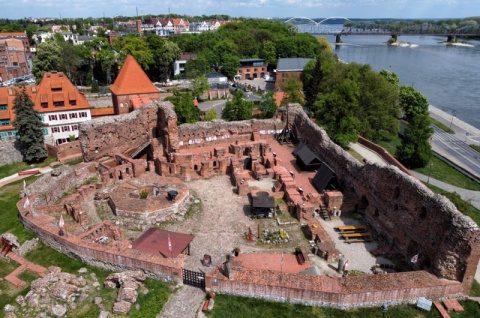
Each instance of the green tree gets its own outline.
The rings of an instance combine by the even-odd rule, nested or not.
[[[252,113],[253,107],[253,103],[245,100],[243,91],[237,90],[234,94],[233,100],[226,103],[225,107],[222,112],[222,119],[229,121],[237,121],[250,119]]]
[[[215,109],[213,108],[211,109],[210,109],[205,112],[204,121],[210,121],[216,119],[217,119],[217,114]]]
[[[397,86],[399,85],[399,79],[397,75],[393,72],[384,69],[379,72],[380,76],[381,75],[389,82],[394,85]]]
[[[135,59],[141,66],[144,70],[148,70],[150,65],[154,63],[153,55],[146,41],[142,38],[137,37],[132,35],[133,36],[119,37],[114,39],[113,48],[119,52],[121,58],[126,58],[127,55],[132,55]]]
[[[274,97],[274,92],[272,91],[268,91],[267,93],[262,96],[262,100],[260,104],[260,110],[262,110],[264,119],[265,118],[272,118],[275,114],[278,108],[277,107],[276,101]]]
[[[403,164],[412,169],[426,166],[430,161],[433,155],[429,139],[433,134],[433,130],[430,126],[431,122],[428,116],[424,114],[416,114],[410,121],[408,126],[405,130],[401,145],[398,146],[396,151],[397,157]]]
[[[305,65],[303,75],[303,84],[305,95],[306,105],[310,107],[313,106],[321,89],[321,84],[323,80],[324,74],[321,63],[321,58],[317,56],[317,59],[309,62]]]
[[[210,70],[210,67],[207,66],[208,64],[206,60],[202,59],[197,59],[195,60],[188,60],[185,65],[185,70],[186,78],[192,79],[197,77],[206,75],[207,70]]]
[[[303,86],[301,81],[295,78],[291,78],[284,82],[284,97],[281,102],[281,105],[284,106],[290,103],[298,103],[303,105],[304,101],[303,94],[302,92]]]
[[[200,110],[195,106],[193,102],[194,98],[191,93],[183,92],[176,90],[172,96],[165,98],[169,101],[175,106],[175,111],[177,115],[178,124],[189,123],[194,123],[198,121],[200,117]]]
[[[91,86],[91,92],[94,93],[98,93],[100,90],[99,86],[98,81],[94,80]]]
[[[204,76],[199,76],[192,81],[193,91],[193,96],[197,98],[198,99],[202,94],[210,89],[210,85],[207,78]]]
[[[42,43],[38,46],[37,51],[36,57],[33,62],[32,72],[36,79],[37,83],[39,83],[43,77],[44,73],[49,72],[53,70],[60,70],[62,65],[62,61],[61,57],[62,53],[61,47],[54,41],[47,41]]]
[[[417,115],[428,115],[429,102],[426,97],[411,86],[404,85],[400,87],[400,105],[404,113],[405,119],[409,122]]]
[[[181,55],[181,51],[177,44],[171,41],[163,39],[157,35],[153,34],[149,34],[146,39],[146,43],[148,44],[148,47],[153,55],[152,63],[148,73],[151,79],[160,81],[164,82],[171,77],[173,69],[173,64]]]
[[[34,105],[27,93],[24,86],[20,91],[17,92],[14,101],[15,120],[13,121],[13,125],[17,131],[22,148],[22,154],[26,162],[38,162],[44,160],[47,156],[47,151],[44,145],[44,137],[42,129],[42,122],[41,117],[38,112],[34,109]]]

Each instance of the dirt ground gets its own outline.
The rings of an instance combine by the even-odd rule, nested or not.
[[[163,229],[195,235],[195,237],[191,244],[191,255],[186,257],[185,268],[193,270],[208,270],[200,262],[204,254],[212,255],[212,265],[218,265],[225,261],[225,255],[232,252],[235,247],[239,247],[242,253],[259,253],[263,252],[270,253],[293,252],[295,247],[301,245],[308,248],[308,243],[300,229],[299,223],[290,216],[286,215],[280,216],[283,221],[295,221],[293,225],[279,226],[274,218],[260,219],[251,219],[250,214],[250,204],[247,196],[239,196],[234,193],[235,189],[230,182],[230,177],[225,175],[212,178],[193,181],[187,184],[202,203],[202,210],[183,222],[165,225]],[[290,237],[290,242],[276,245],[266,244],[255,241],[251,242],[246,239],[246,233],[251,229],[253,236],[257,236],[258,230],[258,224],[261,232],[265,229],[274,230],[285,229]]]

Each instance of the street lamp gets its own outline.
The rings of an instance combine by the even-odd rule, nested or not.
[[[452,117],[450,125],[449,129],[450,128],[451,129],[454,117],[456,116],[456,110],[452,110]]]

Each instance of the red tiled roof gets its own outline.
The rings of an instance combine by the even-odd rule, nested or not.
[[[140,250],[157,254],[159,253],[166,257],[171,257],[175,258],[187,248],[190,243],[194,238],[194,236],[181,233],[167,231],[158,229],[150,228],[134,241],[132,245],[132,249]],[[171,247],[172,245],[172,251],[170,252],[168,245],[168,237],[170,237]]]
[[[109,87],[113,94],[118,95],[143,94],[141,93],[158,93],[159,91],[153,84],[137,62],[131,55],[128,55],[123,66],[122,67],[119,74],[114,83],[114,84]]]
[[[114,108],[112,107],[106,107],[104,108],[92,108],[90,111],[92,117],[97,117],[110,115],[114,115]]]
[[[147,104],[152,102],[150,98],[143,96],[137,96],[139,95],[131,97],[131,101],[133,108],[133,109],[137,109],[143,105]]]
[[[83,95],[79,93],[77,89],[62,72],[46,72],[40,84],[36,89],[36,94],[30,93],[31,98],[35,105],[35,109],[40,112],[61,111],[77,110],[80,109],[90,108],[90,105]],[[64,100],[64,106],[58,107],[54,106],[52,102],[60,102]],[[42,103],[47,103],[47,109],[41,106]],[[75,101],[75,105],[71,105],[70,101]],[[76,96],[76,98],[71,99],[72,96]]]

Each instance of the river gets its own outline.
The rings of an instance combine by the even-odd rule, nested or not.
[[[430,104],[480,129],[480,69],[478,65],[480,58],[480,41],[467,41],[476,47],[447,46],[438,42],[446,41],[446,37],[417,36],[399,36],[398,41],[409,42],[418,46],[410,47],[387,46],[385,43],[390,36],[376,35],[354,35],[342,36],[343,45],[335,45],[335,36],[325,36],[332,45],[334,51],[342,61],[355,62],[363,64],[369,64],[373,70],[378,71],[384,69],[397,73],[401,85],[410,85],[426,96]]]

